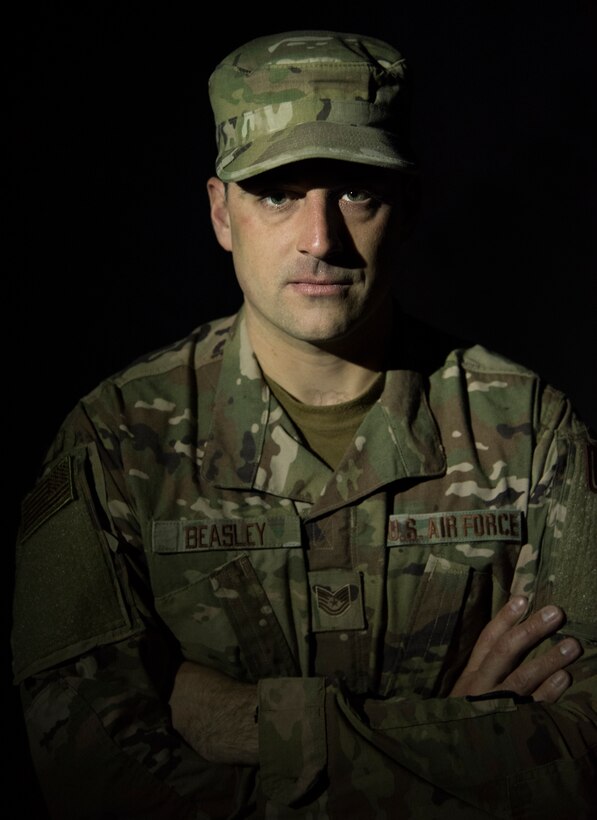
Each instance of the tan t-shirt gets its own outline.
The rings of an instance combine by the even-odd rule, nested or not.
[[[301,433],[308,447],[333,469],[336,468],[366,414],[382,393],[386,374],[380,373],[377,379],[364,393],[349,401],[331,405],[309,405],[299,401],[278,384],[266,376],[266,380],[274,395]]]

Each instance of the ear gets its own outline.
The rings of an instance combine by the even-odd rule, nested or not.
[[[220,245],[227,251],[231,251],[232,247],[230,221],[228,207],[226,187],[222,180],[216,177],[210,177],[207,182],[207,189],[210,202],[210,214],[213,228],[217,239]]]

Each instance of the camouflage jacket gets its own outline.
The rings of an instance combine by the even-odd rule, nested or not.
[[[13,636],[14,676],[21,689],[34,764],[55,817],[230,818],[586,818],[594,816],[597,654],[597,497],[595,485],[595,444],[560,392],[541,384],[536,375],[478,346],[451,348],[401,319],[383,393],[366,417],[335,472],[304,447],[299,434],[265,384],[248,340],[241,314],[201,326],[191,336],[136,363],[86,396],[65,420],[34,489],[24,501],[17,557]],[[474,698],[446,698],[483,626],[513,593],[526,594],[532,609],[553,601],[568,613],[564,632],[580,639],[585,653],[570,667],[574,683],[555,706],[500,694]],[[189,747],[171,726],[167,702],[174,674],[182,658],[208,665],[240,680],[259,684],[260,766],[210,765]]]

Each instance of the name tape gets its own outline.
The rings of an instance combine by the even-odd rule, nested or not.
[[[522,542],[522,511],[505,507],[498,510],[477,510],[391,515],[389,519],[387,544],[391,546],[409,544],[450,543],[498,541]]]

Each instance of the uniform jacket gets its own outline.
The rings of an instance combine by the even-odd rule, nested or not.
[[[133,364],[82,399],[66,419],[48,455],[40,479],[24,502],[17,560],[13,639],[15,681],[21,686],[32,754],[49,807],[57,817],[228,818],[587,818],[595,816],[597,635],[597,497],[595,483],[595,443],[560,392],[542,384],[535,374],[479,346],[456,346],[399,313],[383,393],[365,418],[335,472],[311,453],[265,383],[251,348],[241,313],[200,327],[188,337]],[[476,698],[446,698],[483,627],[513,593],[528,595],[531,611],[549,602],[562,606],[568,618],[561,634],[579,638],[585,652],[570,668],[574,683],[556,705],[539,704],[504,692]],[[167,703],[174,672],[182,659],[203,663],[238,679],[259,684],[260,767],[212,765],[203,760],[172,730]]]

